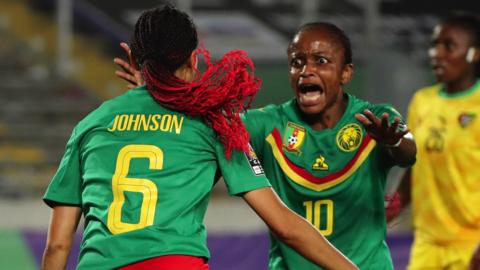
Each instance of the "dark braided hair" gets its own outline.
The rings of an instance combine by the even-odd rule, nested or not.
[[[132,53],[139,64],[142,65],[147,61],[154,61],[172,73],[186,62],[193,50],[197,48],[198,44],[198,40],[196,28],[190,17],[185,13],[178,10],[170,5],[166,5],[160,8],[156,8],[145,11],[139,18],[135,26],[134,34],[131,45]]]
[[[197,69],[195,79],[190,83],[175,76],[174,72],[188,62],[192,53],[198,46],[198,40],[196,28],[190,17],[185,13],[167,4],[166,6],[145,11],[137,21],[131,46],[133,55],[140,65],[150,95],[161,105],[174,110],[179,111],[191,116],[200,116],[218,135],[221,142],[225,148],[226,159],[229,159],[234,149],[248,151],[249,135],[239,116],[244,109],[249,108],[254,96],[260,87],[261,83],[259,79],[254,77],[254,66],[252,61],[245,52],[238,50],[227,53],[217,62],[211,64],[210,53],[204,48],[197,49],[196,53],[203,55],[207,69],[201,74]]]
[[[480,38],[480,18],[472,14],[463,12],[458,12],[460,13],[455,13],[441,21],[441,24],[455,26],[465,30],[467,32],[468,32],[472,40],[471,46],[475,47],[478,53],[480,53]],[[480,62],[475,63],[475,76],[480,78]]]
[[[300,33],[309,29],[326,29],[329,33],[333,35],[343,48],[344,52],[344,64],[353,64],[353,55],[350,40],[344,31],[335,25],[331,23],[325,22],[310,22],[312,23],[307,23],[299,27],[295,35],[296,36],[300,34]],[[293,38],[288,47],[288,51],[290,51],[292,44]]]

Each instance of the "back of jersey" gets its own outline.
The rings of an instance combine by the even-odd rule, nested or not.
[[[76,205],[81,205],[85,218],[85,232],[81,250],[79,268],[92,269],[101,265],[105,269],[115,268],[142,259],[165,254],[183,254],[197,256],[210,257],[206,246],[206,235],[203,220],[217,168],[218,151],[223,151],[215,137],[215,133],[200,120],[163,108],[152,99],[144,86],[130,91],[121,96],[106,102],[78,124],[67,146],[66,152],[59,169],[45,195],[45,200]]]

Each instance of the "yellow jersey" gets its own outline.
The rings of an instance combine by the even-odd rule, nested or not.
[[[417,161],[412,170],[412,199],[413,221],[417,237],[427,241],[435,242],[440,244],[455,241],[480,241],[480,79],[474,86],[460,93],[448,94],[443,91],[443,87],[439,84],[421,89],[414,96],[410,104],[407,123],[415,138],[417,145]]]

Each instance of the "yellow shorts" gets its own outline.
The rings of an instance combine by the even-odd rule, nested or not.
[[[479,241],[455,242],[447,244],[438,244],[426,241],[416,238],[411,251],[409,264],[408,266],[408,270],[467,270],[470,262],[471,257]]]

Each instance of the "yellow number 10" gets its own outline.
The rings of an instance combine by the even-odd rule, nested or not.
[[[333,230],[333,200],[319,200],[314,202],[312,201],[306,201],[302,204],[305,206],[306,214],[305,219],[311,223],[325,236],[332,234]],[[322,220],[321,219],[321,206],[324,205],[326,213],[325,218],[326,216],[325,227],[323,230],[321,227]]]
[[[157,199],[157,188],[154,182],[148,179],[136,178],[127,178],[130,167],[130,160],[137,158],[147,158],[149,161],[149,169],[155,170],[159,170],[163,168],[163,151],[158,147],[151,145],[127,145],[121,149],[117,157],[116,168],[112,180],[113,201],[109,207],[107,224],[108,228],[112,234],[122,233],[143,228],[153,224]],[[138,223],[126,223],[121,221],[122,209],[125,199],[125,191],[141,193],[143,197],[140,212],[140,217]]]

